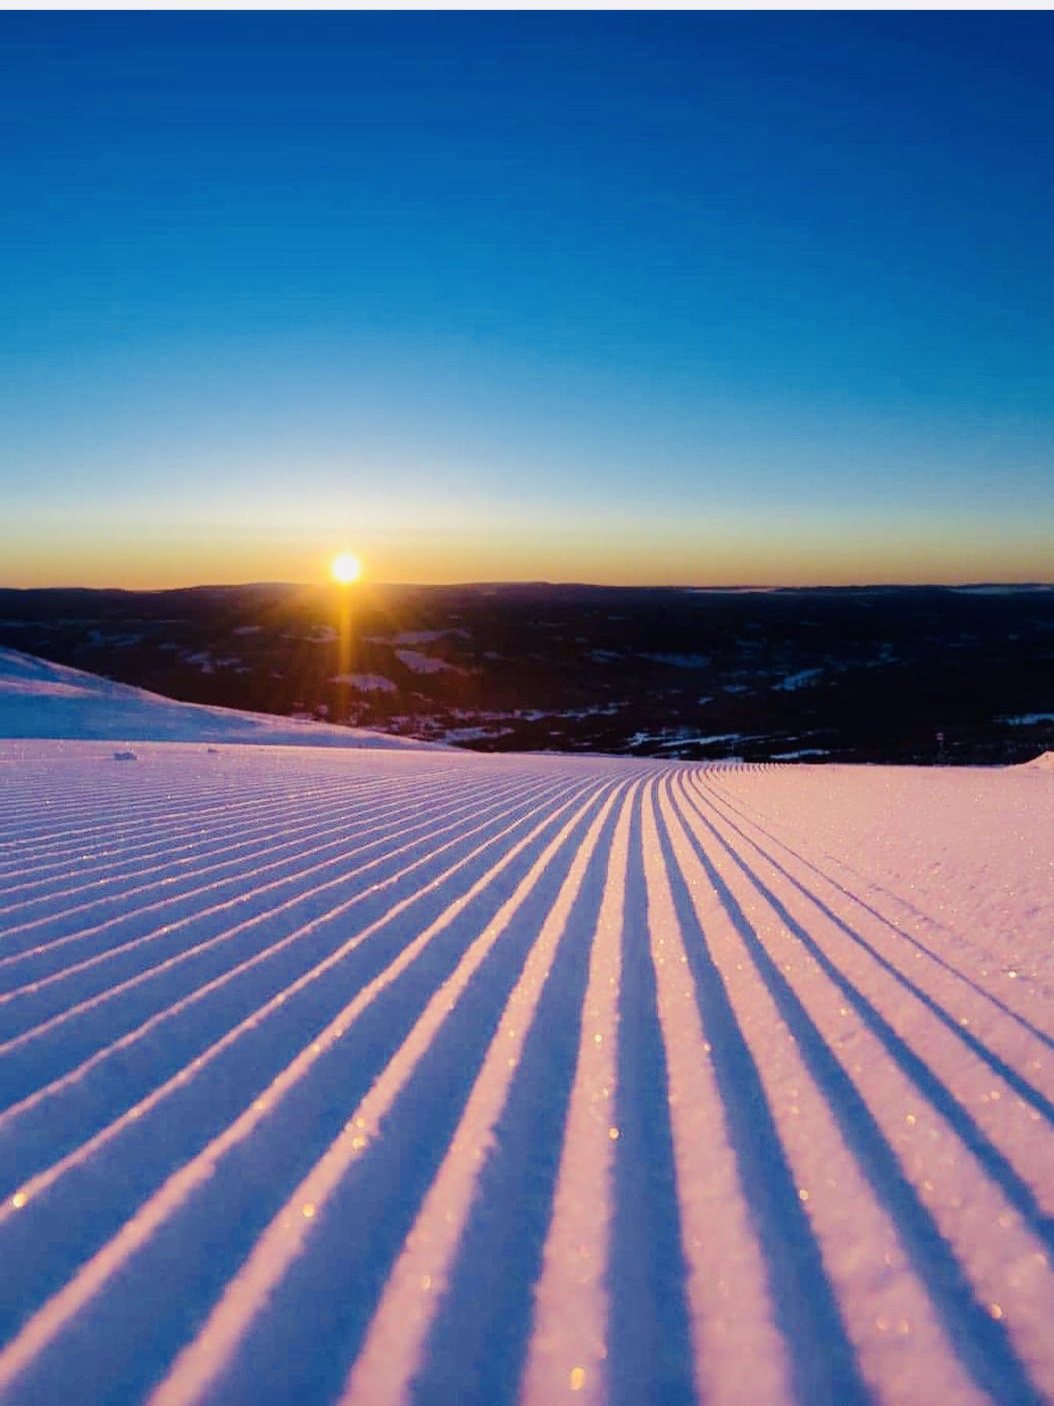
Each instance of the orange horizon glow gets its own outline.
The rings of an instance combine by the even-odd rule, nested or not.
[[[552,582],[634,587],[663,586],[716,589],[837,587],[895,585],[1054,584],[1049,541],[1036,531],[1019,530],[1009,540],[989,541],[974,524],[957,524],[942,534],[923,529],[837,531],[805,522],[786,525],[783,530],[712,521],[702,533],[683,523],[658,522],[653,531],[618,520],[597,522],[591,535],[575,524],[523,524],[486,531],[451,525],[431,532],[418,524],[401,532],[390,527],[362,533],[360,551],[327,555],[323,535],[310,529],[223,533],[217,523],[210,532],[179,537],[131,523],[111,524],[90,535],[52,532],[46,549],[22,536],[0,541],[0,587],[154,590],[269,583],[299,585],[361,581],[363,559],[369,560],[369,581],[376,585],[451,586],[474,583]],[[337,576],[333,561],[354,556],[358,571],[348,561]]]
[[[454,575],[424,572],[379,575],[371,572],[371,585],[380,588],[533,584],[596,586],[606,588],[656,588],[741,591],[757,590],[858,589],[908,586],[959,587],[990,585],[1054,587],[1054,576],[1047,572],[1016,569],[951,573],[923,572],[900,574],[861,571],[852,574],[815,572],[800,576],[767,574],[703,577],[692,575],[642,573],[616,576],[568,570],[561,573],[543,571],[500,574],[484,571]],[[114,572],[85,573],[79,576],[38,574],[0,580],[0,590],[82,590],[148,592],[268,585],[307,589],[320,584],[319,577],[262,569],[254,574],[226,574],[218,571],[192,576],[180,571],[160,572],[148,576],[137,573],[119,578]],[[329,578],[340,585],[361,584],[361,577],[345,583]]]

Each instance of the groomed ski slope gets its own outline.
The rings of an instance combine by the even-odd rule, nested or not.
[[[1002,771],[816,767],[719,768],[595,759],[161,743],[46,742],[0,741],[0,1401],[13,1406],[113,1403],[355,1406],[588,1403],[737,1406],[965,1406],[1054,1402],[1054,954],[1054,771],[1042,764]]]

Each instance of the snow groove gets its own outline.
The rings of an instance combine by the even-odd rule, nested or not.
[[[137,744],[135,765],[117,766],[101,744],[0,745],[0,1030],[0,1403],[47,1406],[66,1398],[95,1406],[546,1406],[566,1400],[600,1406],[1054,1406],[1049,1304],[1054,1301],[1054,919],[1048,850],[1004,836],[1054,833],[1054,795],[1014,772],[964,777],[831,767],[718,767],[602,759],[328,751]],[[970,787],[970,828],[956,831]]]

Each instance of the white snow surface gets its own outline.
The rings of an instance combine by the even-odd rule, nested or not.
[[[398,691],[395,683],[382,675],[364,673],[339,674],[330,681],[340,684],[345,682],[358,691],[363,692],[379,692],[394,693]]]
[[[823,668],[814,667],[802,670],[787,676],[781,681],[773,685],[775,690],[793,692],[812,685],[823,673]]]
[[[426,745],[373,732],[229,709],[183,703],[5,648],[0,648],[0,737],[69,739],[88,738],[128,741],[154,740],[336,747],[401,747]]]
[[[651,661],[669,666],[695,670],[705,667],[709,662],[709,657],[697,654],[659,653],[645,653],[641,657]]]
[[[967,1406],[1054,1403],[1054,845],[1054,772],[1046,762],[1001,770],[699,765],[626,760],[138,741],[125,763],[106,740],[0,741],[0,1401],[6,1406],[290,1406],[612,1403],[621,1406]],[[24,667],[25,705],[81,683]]]
[[[409,671],[420,674],[429,674],[441,672],[462,672],[444,660],[433,656],[428,655],[416,650],[401,648],[394,651],[396,657]]]

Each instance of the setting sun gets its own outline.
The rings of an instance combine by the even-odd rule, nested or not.
[[[359,558],[350,552],[345,551],[337,555],[330,564],[330,574],[337,583],[344,585],[350,585],[357,581],[362,575],[362,566]]]

